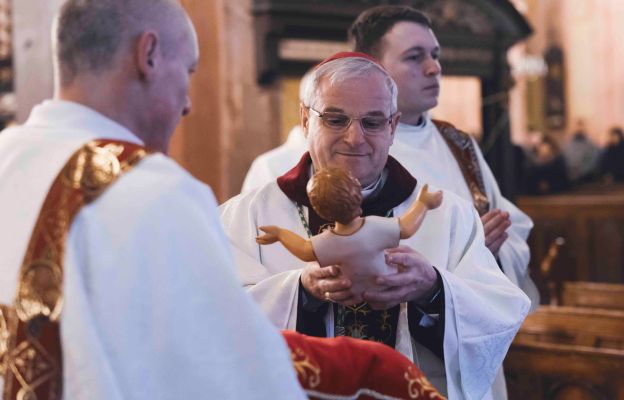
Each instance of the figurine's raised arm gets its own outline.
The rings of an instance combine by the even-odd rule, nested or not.
[[[311,240],[306,240],[292,231],[271,225],[272,226],[261,226],[258,228],[266,234],[256,237],[256,242],[262,245],[271,244],[280,241],[286,248],[291,253],[303,261],[315,261],[317,260],[312,248]]]
[[[420,190],[415,200],[405,214],[399,218],[400,232],[400,239],[406,239],[412,236],[420,227],[427,211],[439,207],[442,201],[443,195],[441,190],[434,193],[428,192],[428,186],[426,183]]]

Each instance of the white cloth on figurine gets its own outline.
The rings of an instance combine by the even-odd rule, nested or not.
[[[302,156],[308,149],[308,145],[301,125],[296,125],[290,131],[286,142],[280,146],[258,156],[252,163],[247,173],[242,186],[241,192],[243,193],[255,188],[261,187],[265,184],[275,180],[278,177],[282,175],[295,166]]]
[[[432,184],[444,190],[451,191],[467,201],[472,202],[471,194],[457,162],[446,142],[439,132],[428,115],[423,126],[416,126],[399,123],[395,132],[394,142],[390,149],[390,154],[400,162],[419,182]],[[497,183],[478,146],[475,141],[475,147],[479,164],[482,172],[487,196],[492,209],[500,209],[509,213],[511,222],[511,226],[507,229],[508,237],[504,244],[500,248],[498,256],[505,275],[528,295],[532,303],[532,310],[536,309],[539,304],[539,293],[529,275],[528,266],[530,258],[530,251],[526,241],[533,224],[530,218],[502,195]]]
[[[418,232],[409,239],[401,242],[424,254],[439,271],[443,281],[445,297],[445,322],[444,345],[445,364],[424,347],[410,339],[405,307],[402,308],[397,329],[397,349],[413,359],[433,384],[448,395],[449,399],[472,399],[491,398],[490,387],[513,338],[529,308],[529,299],[503,275],[490,252],[484,245],[483,228],[473,207],[453,194],[446,191],[441,207],[428,212]],[[276,225],[306,237],[306,231],[300,219],[296,205],[272,182],[257,190],[236,196],[220,206],[222,220],[226,233],[233,244],[240,277],[258,303],[277,327],[292,329],[296,327],[299,278],[305,263],[292,255],[279,243],[267,246],[259,246],[254,239],[260,232],[258,226]],[[394,210],[395,217],[404,214],[417,195],[418,186],[410,197]]]
[[[344,275],[350,279],[352,283],[351,289],[355,294],[360,294],[367,289],[375,286],[375,276],[397,273],[396,269],[388,265],[385,260],[384,249],[398,247],[400,239],[400,227],[398,218],[389,218],[374,216],[368,216],[363,219],[363,225],[355,232],[349,235],[343,235],[336,233],[333,229],[329,229],[311,238],[312,247],[320,266],[338,265]]]
[[[61,317],[61,339],[63,351],[64,399],[181,399],[204,398],[226,399],[259,398],[283,399],[306,398],[299,386],[283,339],[236,280],[230,248],[221,228],[212,192],[165,155],[157,154],[148,157],[121,178],[94,203],[83,208],[74,221],[66,244],[64,287],[64,306]],[[0,230],[0,304],[11,304],[15,293],[19,270],[35,220],[52,181],[69,158],[83,144],[100,137],[141,143],[139,139],[122,126],[86,107],[64,101],[46,101],[35,108],[25,125],[9,129],[0,134],[0,219],[2,223]]]

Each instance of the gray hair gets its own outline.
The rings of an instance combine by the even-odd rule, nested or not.
[[[309,70],[302,76],[302,77],[300,81],[299,90],[299,98],[300,102],[305,103],[304,98],[305,100],[307,89],[308,91],[308,87],[311,83],[310,81],[313,77],[314,68],[313,68]]]
[[[68,85],[80,74],[85,72],[96,73],[107,70],[114,62],[120,48],[129,40],[147,28],[160,30],[158,21],[163,21],[175,11],[174,5],[179,8],[178,2],[174,0],[66,0],[55,20],[54,31],[54,42],[55,66],[58,70],[61,85]]]
[[[397,102],[398,90],[395,82],[388,73],[388,72],[376,63],[363,57],[348,57],[333,60],[322,65],[312,71],[309,77],[302,78],[300,94],[303,105],[307,107],[313,107],[316,101],[321,82],[326,79],[330,85],[346,80],[356,78],[366,79],[375,74],[380,74],[384,77],[384,81],[391,95],[391,113],[394,114],[397,110]]]

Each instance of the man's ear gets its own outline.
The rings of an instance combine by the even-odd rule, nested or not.
[[[391,133],[392,141],[394,138],[394,134],[397,126],[399,122],[401,116],[401,112],[399,112],[397,111],[391,118]]]
[[[149,79],[152,75],[157,65],[160,61],[160,42],[158,34],[152,31],[146,31],[141,34],[138,40],[136,48],[136,52],[137,68],[139,73],[142,78]]]
[[[300,122],[303,129],[304,135],[307,139],[308,133],[309,113],[308,108],[302,103],[300,103]]]

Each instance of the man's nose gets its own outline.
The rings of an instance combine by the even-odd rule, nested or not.
[[[431,57],[427,59],[425,63],[424,68],[425,75],[429,76],[433,76],[440,75],[441,73],[441,66],[439,60]]]
[[[352,120],[350,125],[344,133],[344,141],[348,143],[353,146],[358,144],[364,141],[365,134],[362,128],[360,120]]]

